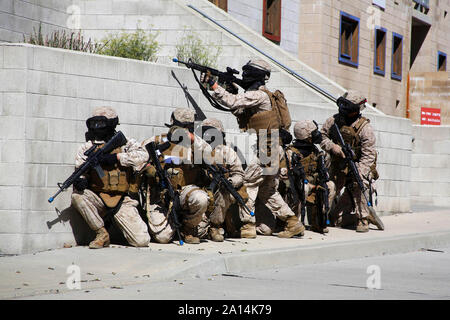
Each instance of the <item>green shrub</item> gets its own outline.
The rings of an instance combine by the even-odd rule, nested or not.
[[[86,42],[81,34],[81,31],[78,31],[78,33],[72,32],[69,34],[64,30],[58,30],[53,32],[49,35],[44,36],[42,32],[42,26],[43,25],[39,24],[39,28],[37,32],[33,27],[33,32],[27,40],[25,34],[23,37],[23,41],[30,44],[50,47],[66,49],[91,53],[97,53],[102,47],[102,45],[94,42],[90,39]]]
[[[205,44],[197,33],[190,31],[185,31],[186,35],[182,38],[176,46],[177,53],[176,54],[178,59],[182,61],[187,61],[192,58],[192,62],[214,68],[217,68],[217,64],[218,58],[221,53],[222,49],[220,46],[211,43]]]
[[[101,40],[102,48],[99,52],[99,54],[114,56],[147,61],[156,61],[156,55],[160,47],[155,38],[160,34],[158,33],[145,32],[144,30],[138,28],[134,33],[127,33],[123,32],[120,34],[109,34],[108,36]]]

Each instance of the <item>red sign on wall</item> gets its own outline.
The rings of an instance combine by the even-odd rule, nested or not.
[[[422,107],[421,110],[421,125],[440,125],[441,123],[441,118],[440,109],[438,108],[428,108]]]

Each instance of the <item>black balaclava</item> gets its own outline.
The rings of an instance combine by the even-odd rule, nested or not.
[[[113,137],[115,133],[115,129],[118,123],[118,117],[111,119],[106,118],[108,117],[102,116],[95,116],[86,120],[86,125],[88,129],[86,133],[86,140],[97,141],[103,141],[107,142]]]
[[[366,100],[364,100],[358,104],[356,104],[348,100],[343,97],[341,97],[337,99],[336,103],[339,109],[339,114],[346,124],[347,125],[349,125],[353,123],[357,119],[361,116],[360,112],[361,106],[361,104],[365,104]]]
[[[266,76],[270,74],[269,72],[252,66],[248,63],[242,67],[243,72],[242,75],[242,80],[240,84],[245,91],[257,90],[260,86],[265,85],[265,80]]]

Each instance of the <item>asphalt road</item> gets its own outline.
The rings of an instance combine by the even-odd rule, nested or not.
[[[205,277],[179,278],[168,281],[151,282],[135,285],[75,290],[63,293],[27,297],[26,299],[128,299],[217,300],[281,300],[314,299],[379,299],[424,300],[428,299],[439,300],[450,300],[450,247],[435,249],[424,249],[411,253],[349,260],[260,271],[235,274],[216,274]]]

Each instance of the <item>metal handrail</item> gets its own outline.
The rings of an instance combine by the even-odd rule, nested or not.
[[[257,51],[269,59],[290,74],[308,86],[315,90],[319,92],[327,98],[334,102],[338,101],[333,95],[303,77],[293,70],[277,60],[256,47],[224,26],[218,22],[214,20],[206,14],[189,3],[187,6],[215,24],[249,46],[253,49]]]

